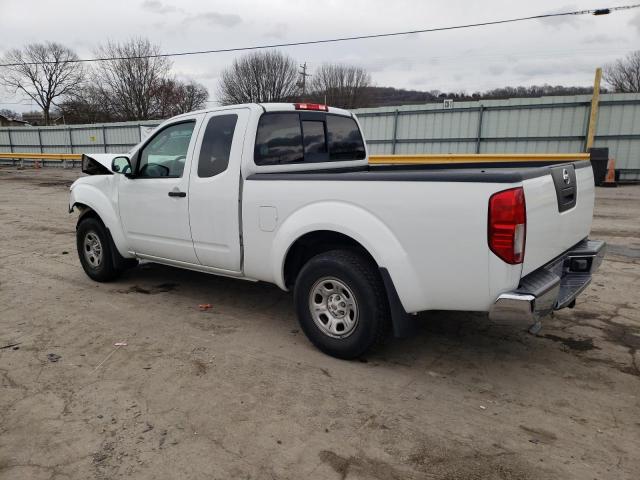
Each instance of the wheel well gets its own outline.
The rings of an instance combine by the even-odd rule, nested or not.
[[[307,261],[318,254],[328,251],[338,249],[346,249],[359,252],[373,263],[377,268],[377,263],[368,251],[358,242],[349,236],[333,231],[316,231],[305,234],[296,240],[287,253],[284,265],[284,278],[285,284],[289,289],[294,285],[299,272]]]
[[[87,218],[94,218],[98,220],[104,224],[98,214],[90,207],[84,204],[77,203],[72,206],[78,209],[79,215],[77,220],[76,229],[80,222]]]

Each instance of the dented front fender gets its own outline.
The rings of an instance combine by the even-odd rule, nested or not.
[[[128,243],[124,234],[119,217],[117,188],[114,186],[117,176],[111,175],[96,175],[81,178],[75,181],[70,188],[69,212],[71,213],[75,207],[87,208],[94,211],[109,230],[115,245],[118,251],[123,257],[128,258],[133,257],[129,252]]]

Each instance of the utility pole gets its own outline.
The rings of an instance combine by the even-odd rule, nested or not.
[[[301,88],[302,92],[302,97],[304,98],[306,94],[306,77],[308,77],[312,75],[305,72],[307,72],[307,64],[306,62],[302,65],[300,65],[300,69],[299,73],[301,76],[301,80],[299,84]]]

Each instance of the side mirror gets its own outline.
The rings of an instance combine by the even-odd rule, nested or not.
[[[130,174],[132,171],[131,163],[129,158],[125,156],[120,156],[113,159],[111,168],[113,172],[123,174]]]

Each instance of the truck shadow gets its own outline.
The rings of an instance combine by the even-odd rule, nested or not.
[[[626,365],[609,356],[605,347],[614,348],[618,345],[609,344],[606,333],[594,337],[574,336],[558,327],[559,322],[571,322],[575,324],[582,318],[580,310],[576,309],[555,319],[537,335],[528,334],[527,325],[510,324],[502,325],[492,323],[484,313],[435,311],[424,312],[416,316],[417,328],[412,336],[402,339],[391,338],[383,348],[361,360],[374,366],[426,368],[431,369],[441,368],[449,372],[488,370],[499,376],[501,371],[516,366],[529,369],[534,365],[559,370],[558,360],[570,355],[585,364],[592,362],[611,367],[626,373],[638,375],[633,363],[633,348],[631,360]],[[249,327],[251,322],[261,322],[258,327],[281,332],[284,338],[295,334],[304,348],[315,350],[299,330],[291,294],[282,291],[274,285],[221,277],[150,263],[143,263],[137,268],[127,272],[115,286],[114,293],[137,295],[169,296],[195,310],[199,304],[211,304],[216,311],[228,313],[227,327],[232,331]],[[588,312],[583,312],[585,320],[589,318]]]

